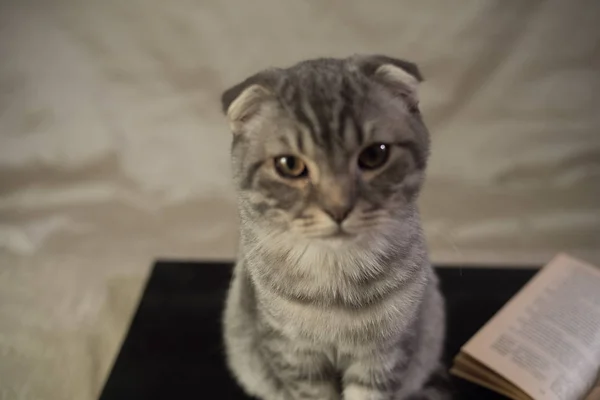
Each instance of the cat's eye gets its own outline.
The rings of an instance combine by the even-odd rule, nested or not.
[[[370,146],[364,149],[360,154],[358,160],[359,167],[364,170],[373,170],[381,167],[388,161],[390,152],[390,146],[386,144],[382,143],[378,143]]]
[[[308,170],[306,164],[300,158],[295,156],[286,155],[284,156],[275,157],[274,162],[275,168],[279,175],[285,178],[292,179],[297,179],[305,177],[308,175]]]

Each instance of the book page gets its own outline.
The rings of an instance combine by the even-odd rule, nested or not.
[[[565,255],[559,255],[546,266],[499,312],[463,347],[462,351],[501,375],[536,400],[580,400],[591,394],[600,370],[600,271],[594,267]]]

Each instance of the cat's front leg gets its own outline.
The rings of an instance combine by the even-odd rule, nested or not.
[[[453,388],[451,384],[450,378],[444,366],[441,363],[431,374],[424,384],[421,390],[408,396],[406,400],[451,400],[453,397]]]
[[[321,352],[310,349],[301,349],[289,347],[276,340],[263,346],[263,355],[268,361],[272,373],[281,386],[282,391],[286,393],[286,400],[341,400],[334,370],[327,356]]]
[[[343,392],[343,400],[395,400],[395,395],[398,391],[400,385],[399,381],[391,377],[382,377],[364,376],[360,379],[357,375],[351,378],[345,378]]]
[[[402,352],[391,349],[389,352],[375,352],[371,354],[355,358],[350,362],[343,375],[343,400],[396,400],[398,392],[402,389],[402,379],[404,370],[408,362]]]
[[[355,360],[347,369],[343,381],[344,386],[343,393],[343,400],[452,400],[452,392],[449,377],[443,365],[435,369],[420,389],[415,392],[406,392],[409,388],[403,386],[403,380],[407,375],[407,368],[409,361],[404,352],[396,352],[386,356],[381,354]]]
[[[333,381],[321,381],[293,378],[288,381],[283,383],[289,396],[289,400],[340,400],[340,395]]]

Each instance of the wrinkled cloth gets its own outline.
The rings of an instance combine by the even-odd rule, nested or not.
[[[309,57],[380,53],[417,62],[426,78],[420,89],[422,109],[432,133],[433,146],[427,182],[419,203],[434,262],[507,264],[544,263],[561,250],[595,263],[600,263],[600,73],[600,1],[464,1],[459,4],[442,1],[407,1],[283,2],[274,0],[205,2],[186,0],[24,0],[0,2],[0,399],[94,399],[100,391],[128,325],[154,258],[233,259],[236,251],[237,219],[229,166],[230,135],[218,105],[221,91],[266,66],[285,66]]]

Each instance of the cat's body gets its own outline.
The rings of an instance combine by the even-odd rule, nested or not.
[[[328,59],[308,61],[286,70],[269,70],[254,76],[226,92],[222,100],[235,136],[232,148],[234,177],[237,188],[241,221],[240,254],[229,291],[224,318],[224,334],[228,364],[235,377],[248,393],[264,400],[333,399],[356,400],[445,399],[443,371],[439,361],[444,333],[444,307],[429,260],[415,201],[422,182],[428,150],[428,134],[416,107],[416,86],[421,77],[413,64],[384,57],[356,57],[344,60]]]

